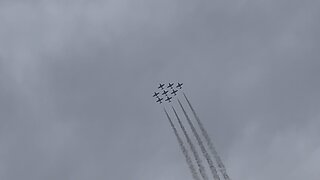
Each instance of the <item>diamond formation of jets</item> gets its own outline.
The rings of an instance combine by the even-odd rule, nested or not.
[[[183,83],[179,83],[175,84],[176,83],[170,83],[166,84],[164,83],[160,83],[158,87],[157,86],[158,91],[154,92],[153,97],[155,97],[157,103],[162,104],[164,102],[168,102],[168,103],[172,102],[174,96],[178,95],[179,90],[183,89],[182,88]]]

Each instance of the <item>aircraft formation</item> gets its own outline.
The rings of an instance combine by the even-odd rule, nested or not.
[[[219,156],[207,131],[188,98],[184,92],[181,92],[184,96],[178,96],[178,92],[182,90],[183,83],[172,83],[164,84],[160,83],[153,95],[157,103],[161,104],[165,102],[171,103],[162,107],[180,147],[181,151],[184,156],[192,176],[193,180],[231,180],[228,174],[220,156]],[[176,110],[180,109],[180,111]]]
[[[175,86],[175,83],[168,83],[167,85],[165,84],[160,83],[157,89],[159,90],[156,92],[154,92],[153,97],[155,97],[157,103],[162,104],[164,101],[169,103],[172,102],[172,98],[177,95],[178,91],[182,89],[183,83],[177,83]]]

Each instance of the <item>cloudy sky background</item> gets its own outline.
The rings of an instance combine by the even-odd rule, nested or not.
[[[180,81],[185,83],[185,90],[212,137],[233,180],[265,180],[274,179],[297,180],[318,180],[320,176],[320,115],[319,111],[320,105],[320,35],[320,2],[308,0],[303,1],[287,0],[199,0],[80,0],[76,1],[68,0],[0,0],[0,180],[53,180],[60,179],[77,180],[100,179],[125,180],[169,180],[184,179],[191,180],[191,176],[172,132],[161,108],[153,102],[151,95],[159,82]]]

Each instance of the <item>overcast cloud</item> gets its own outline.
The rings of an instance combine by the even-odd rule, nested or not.
[[[156,105],[151,96],[159,82],[184,82],[184,89],[207,128],[233,180],[268,180],[272,179],[293,180],[318,180],[320,176],[320,92],[320,35],[320,2],[308,0],[303,1],[291,0],[199,0],[56,0],[0,0],[0,180],[54,180],[58,179],[79,180],[161,180],[192,179],[173,133],[160,106]]]

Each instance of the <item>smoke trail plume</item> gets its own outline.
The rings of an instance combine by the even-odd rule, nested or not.
[[[179,104],[182,109],[187,120],[191,128],[191,129],[197,140],[203,154],[209,165],[209,167],[212,173],[214,179],[216,180],[220,180],[220,178],[214,165],[212,160],[205,147],[201,139],[194,126],[186,112],[179,99],[178,100]]]
[[[204,180],[208,180],[208,177],[205,171],[205,169],[203,165],[202,161],[198,153],[187,132],[178,115],[176,111],[172,105],[172,108],[175,114],[179,124],[186,138],[192,152],[195,158],[197,164],[199,168],[200,173],[202,177]]]
[[[164,109],[164,110],[172,128],[177,139],[180,147],[182,151],[191,172],[194,180],[201,180],[194,166],[192,161],[186,148],[183,142],[183,141],[179,135],[179,134],[172,121],[165,108]]]
[[[213,144],[211,139],[208,134],[199,118],[196,113],[190,102],[184,92],[183,94],[189,106],[192,111],[195,118],[205,139],[210,151],[216,160],[220,171],[223,176],[225,180],[230,180],[230,178],[227,173],[224,165]]]

